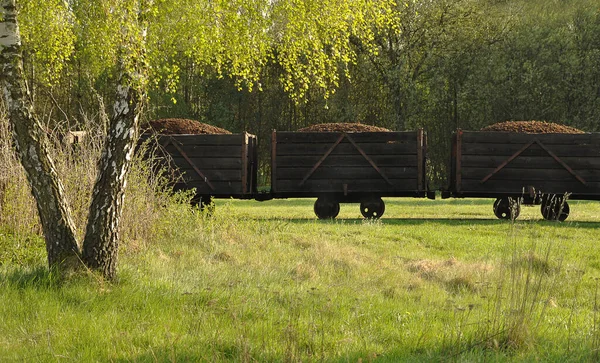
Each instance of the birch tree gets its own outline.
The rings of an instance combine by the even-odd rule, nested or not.
[[[1,0],[0,27],[0,65],[2,69],[0,80],[13,134],[14,143],[27,176],[37,207],[45,238],[49,265],[64,271],[74,269],[82,263],[109,279],[115,278],[117,260],[120,222],[127,176],[135,143],[138,135],[138,121],[146,83],[144,15],[148,5],[139,1],[123,2],[121,7],[113,10],[123,18],[123,27],[117,32],[120,36],[119,61],[120,77],[111,121],[104,149],[98,165],[98,177],[94,187],[85,237],[81,249],[75,237],[75,228],[61,182],[48,151],[48,141],[41,124],[33,111],[33,106],[24,80],[21,38],[17,16],[17,5],[15,0]]]
[[[29,91],[26,86],[23,68],[21,40],[15,0],[1,0],[0,43],[0,79],[3,95],[11,125],[14,144],[26,173],[37,207],[45,239],[49,266],[55,266],[65,264],[69,266],[75,266],[79,259],[79,249],[75,236],[75,229],[68,203],[65,197],[65,192],[48,151],[48,141],[41,124],[34,113]]]

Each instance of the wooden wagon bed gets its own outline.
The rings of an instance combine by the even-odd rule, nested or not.
[[[567,200],[575,199],[588,200],[600,200],[600,133],[566,134],[538,134],[499,132],[469,132],[458,130],[453,136],[450,188],[442,193],[442,197],[468,197],[497,198],[493,208],[496,216],[502,219],[515,219],[519,214],[521,204],[540,204],[542,216],[549,220],[564,220],[568,217],[570,209]]]
[[[558,194],[571,193],[571,199],[600,199],[600,133],[578,134],[534,134],[491,132],[468,132],[459,130],[453,137],[451,189],[454,196],[484,196],[491,197],[505,195],[514,196],[538,194]]]
[[[411,132],[272,132],[272,174],[271,189],[275,197],[311,197],[327,194],[335,194],[339,200],[348,200],[368,194],[380,196],[406,196],[423,197],[426,192],[425,160],[426,146],[426,138],[423,130]]]
[[[238,198],[247,199],[253,197],[257,189],[257,163],[256,136],[246,133],[240,134],[213,134],[191,135],[165,135],[157,136],[157,141],[160,146],[160,155],[175,173],[172,178],[174,190],[186,190],[195,189],[196,196],[206,201],[209,197],[220,198]]]

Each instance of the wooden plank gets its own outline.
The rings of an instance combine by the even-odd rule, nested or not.
[[[167,139],[171,139],[174,141],[184,145],[214,145],[218,146],[237,145],[241,145],[243,141],[242,140],[243,134],[204,134],[200,135],[177,135],[161,136],[159,139],[162,145]]]
[[[300,183],[300,185],[304,184],[304,183],[314,172],[323,162],[339,144],[342,140],[346,137],[345,134],[340,134],[338,138],[327,150],[315,165],[309,170]],[[362,153],[360,149],[358,153]]]
[[[240,158],[242,147],[239,143],[238,145],[178,145],[184,151],[186,155],[192,159],[199,158],[208,157],[231,158],[235,157]],[[170,155],[181,155],[173,145],[168,145],[165,149]]]
[[[196,191],[196,194],[201,194],[217,196],[226,196],[235,194],[242,195],[242,186],[241,182],[217,182],[213,183],[214,189],[209,188],[207,184],[202,182],[196,181],[198,182],[193,182],[183,183],[179,182],[174,184],[172,188],[176,191],[181,190],[190,190],[195,187]]]
[[[417,144],[414,140],[412,143],[395,144],[367,143],[359,144],[360,148],[369,156],[380,155],[416,155]],[[323,155],[331,148],[332,144],[285,144],[277,143],[277,156],[306,155]],[[344,140],[332,151],[331,155],[353,155],[360,154],[354,145]]]
[[[457,138],[457,134],[453,133],[451,137],[451,153],[450,168],[450,172],[449,189],[455,191],[459,191],[460,187],[457,183],[456,179],[457,169],[457,147],[456,142]]]
[[[424,140],[424,133],[422,128],[417,131],[417,152],[418,168],[417,172],[418,182],[418,187],[419,191],[425,190],[424,183],[424,179],[425,175],[424,171],[425,165],[425,155],[426,143]]]
[[[238,158],[196,158],[191,160],[201,169],[240,169],[242,166],[242,161]],[[188,164],[184,158],[181,157],[171,158],[173,164],[179,167],[186,168]]]
[[[565,169],[545,169],[541,168],[517,169],[506,167],[490,178],[488,181],[495,180],[520,180],[527,181],[531,180],[536,181],[540,180],[565,181],[574,181],[578,180]],[[477,179],[481,180],[491,173],[492,169],[486,168],[471,168],[463,167],[462,174],[464,178],[471,179]],[[587,182],[600,181],[600,170],[580,170],[576,173]]]
[[[340,192],[344,192],[344,184],[347,184],[347,193],[364,193],[391,192],[418,191],[417,178],[412,179],[391,179],[392,184],[391,186],[384,180],[361,179],[357,180],[308,180],[299,188],[297,180],[277,180],[278,192],[312,192],[317,193]]]
[[[277,191],[276,174],[278,159],[277,150],[277,134],[276,130],[272,130],[271,149],[271,188],[272,192],[276,192]]]
[[[249,138],[248,137],[248,133],[243,132],[243,139],[241,155],[241,159],[243,164],[241,172],[242,184],[242,191],[244,194],[247,193],[248,181],[248,142]]]
[[[487,155],[504,156],[509,157],[520,150],[525,145],[521,144],[472,144],[463,144],[462,151],[462,155]],[[549,150],[550,150],[559,157],[567,156],[574,157],[600,157],[600,144],[598,145],[557,145],[547,146]],[[544,156],[549,155],[546,151],[537,144],[534,144],[520,154],[520,156]]]
[[[480,179],[464,179],[463,177],[461,192],[503,193],[522,193],[527,194],[528,187],[532,186],[537,190],[546,193],[561,194],[565,192],[578,193],[600,193],[600,182],[589,182],[586,187],[578,181],[560,181],[562,182],[544,180],[540,181],[506,180],[490,180],[483,184],[480,183]]]
[[[527,168],[556,169],[564,169],[552,158],[547,154],[543,156],[520,156],[510,163],[509,167],[514,169]],[[476,167],[484,167],[495,168],[506,160],[507,156],[483,155],[465,155],[462,159],[463,168]],[[560,158],[575,170],[586,169],[600,169],[600,158],[590,157],[573,157],[565,156]]]
[[[600,145],[600,133],[572,134],[535,134],[515,133],[493,132],[471,132],[463,131],[463,143],[482,143],[525,144],[535,138],[544,144],[553,145],[566,145],[583,144]]]
[[[204,176],[212,183],[214,181],[242,181],[242,171],[239,169],[202,169],[201,171]],[[185,181],[194,180],[204,180],[196,174],[192,168],[188,167],[189,168],[179,168],[178,171],[183,177]]]
[[[328,179],[335,180],[346,179],[350,180],[363,179],[384,180],[376,170],[369,166],[367,167],[320,167],[306,180]],[[403,168],[381,168],[381,171],[390,179],[418,179],[418,167],[405,167]],[[285,168],[279,167],[276,175],[278,180],[303,180],[304,176],[308,174],[311,168]]]
[[[258,157],[257,138],[253,135],[249,135],[248,154],[248,159],[247,168],[248,172],[247,189],[249,193],[253,193],[257,191],[258,161]]]
[[[196,165],[193,160],[191,160],[187,154],[180,148],[179,144],[171,142],[171,146],[172,144],[180,155],[187,161],[188,165],[192,168],[194,172],[193,174],[195,175],[205,182],[213,191],[215,189],[214,188],[211,182]]]
[[[277,132],[277,142],[281,144],[308,143],[313,144],[324,143],[333,144],[339,137],[343,133],[337,132]],[[358,132],[354,133],[347,133],[358,143],[403,143],[407,142],[412,143],[416,138],[416,132]]]
[[[348,135],[346,135],[346,137],[352,144],[369,163],[372,167],[374,169],[375,169],[382,178],[391,185],[391,183],[387,176],[381,170],[378,165],[373,162],[373,161],[365,152],[354,140],[353,138]],[[417,150],[418,152],[418,147]]]
[[[463,148],[462,139],[463,132],[459,129],[455,135],[455,139],[456,143],[455,145],[456,161],[456,190],[461,192],[462,188],[462,155],[463,157],[462,148]]]
[[[403,167],[417,167],[417,159],[415,155],[371,155],[371,159],[380,167],[388,167],[392,166]],[[368,167],[369,163],[361,155],[357,154],[355,155],[330,155],[321,165],[321,167],[342,166],[361,166]],[[294,155],[292,156],[278,156],[277,161],[278,165],[282,167],[303,167],[315,165],[319,159],[319,155]]]

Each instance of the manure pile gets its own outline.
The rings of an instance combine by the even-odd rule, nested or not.
[[[227,130],[197,121],[188,119],[172,118],[154,120],[149,122],[149,130],[159,134],[167,135],[182,134],[231,134],[231,132]]]
[[[585,132],[572,127],[549,122],[539,121],[507,121],[490,125],[481,129],[481,131],[511,132],[522,133],[554,133],[577,134],[581,134]]]
[[[324,123],[322,124],[318,124],[303,128],[302,128],[297,131],[301,132],[390,132],[391,130],[385,128],[357,123]]]

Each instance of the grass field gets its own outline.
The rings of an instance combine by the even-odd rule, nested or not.
[[[152,230],[153,240],[128,240],[121,247],[119,281],[109,284],[91,274],[60,281],[45,268],[43,241],[37,236],[23,236],[0,231],[0,361],[433,361],[597,361],[600,357],[600,326],[599,303],[600,253],[597,247],[600,224],[600,202],[571,202],[571,217],[564,223],[542,221],[538,207],[524,207],[517,222],[498,221],[492,214],[492,200],[454,200],[386,199],[386,213],[380,221],[363,221],[357,205],[343,205],[336,221],[317,221],[312,211],[313,199],[268,201],[220,201],[212,218],[184,206],[170,205],[162,222]]]

